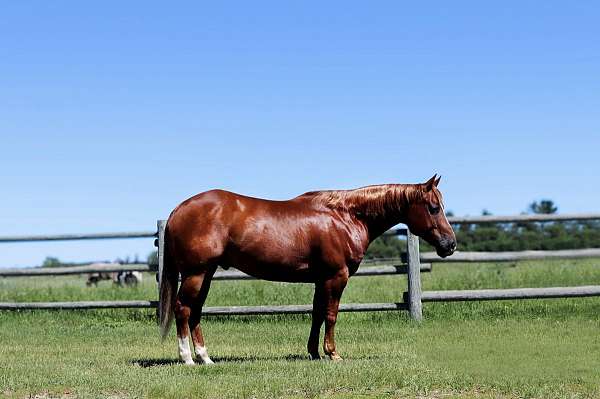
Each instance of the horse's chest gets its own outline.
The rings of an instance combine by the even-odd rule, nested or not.
[[[346,264],[348,268],[350,275],[353,275],[357,270],[365,254],[365,249],[361,246],[356,246],[351,250],[349,251],[346,257]]]
[[[358,268],[365,254],[366,249],[368,245],[368,240],[366,232],[357,227],[346,228],[335,231],[330,231],[325,233],[324,244],[321,250],[323,254],[324,258],[334,260],[335,263],[343,264],[348,267],[350,274],[353,274]]]

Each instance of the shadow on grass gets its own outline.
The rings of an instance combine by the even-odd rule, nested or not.
[[[211,357],[215,363],[227,363],[231,362],[234,363],[245,362],[268,361],[278,360],[293,361],[310,361],[307,355],[289,354],[291,355],[279,356],[257,356],[253,355],[245,356],[223,356]],[[134,359],[130,361],[130,364],[139,366],[145,368],[160,366],[168,366],[172,365],[183,364],[180,360],[171,358],[159,358],[151,359],[145,358],[147,359]]]
[[[130,364],[138,366],[145,368],[160,366],[167,366],[171,365],[180,364],[181,362],[176,359],[159,358],[155,359],[135,359],[130,361]]]

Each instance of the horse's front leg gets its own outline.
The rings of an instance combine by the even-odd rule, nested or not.
[[[319,340],[321,327],[324,321],[326,308],[326,303],[324,295],[324,287],[322,283],[315,283],[315,291],[313,300],[312,323],[307,348],[309,355],[312,360],[316,360],[320,359],[319,350]]]
[[[349,277],[348,270],[345,266],[332,278],[324,282],[324,292],[326,301],[325,320],[325,331],[324,344],[323,346],[325,354],[332,360],[342,360],[336,350],[334,327],[336,323],[340,300]]]

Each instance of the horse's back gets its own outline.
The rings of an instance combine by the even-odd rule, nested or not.
[[[169,218],[168,225],[172,232],[174,228],[201,229],[218,225],[232,225],[245,219],[255,219],[260,217],[275,218],[288,215],[305,214],[311,210],[308,201],[296,199],[281,201],[277,201],[251,197],[219,189],[215,189],[200,193],[184,201],[175,208]]]
[[[284,219],[288,221],[292,217],[301,218],[306,215],[306,206],[293,201],[273,201],[250,197],[223,190],[215,189],[198,194],[184,201],[174,209],[169,218],[167,225],[168,232],[175,248],[187,246],[197,250],[208,245],[215,248],[211,252],[218,252],[224,250],[225,241],[238,238],[242,242],[250,236],[260,232],[255,230],[277,229],[281,230],[278,222]]]

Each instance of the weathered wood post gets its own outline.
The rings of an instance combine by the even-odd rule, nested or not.
[[[421,321],[422,319],[422,304],[421,299],[422,293],[421,288],[420,263],[419,240],[418,236],[414,235],[407,228],[407,254],[408,276],[408,303],[410,315],[414,320]]]
[[[164,241],[166,221],[164,220],[157,220],[157,238],[156,242],[157,246],[158,272],[157,270],[158,293],[158,297],[157,316],[160,316],[158,312],[159,312],[161,300],[161,285],[163,272],[164,260]]]

